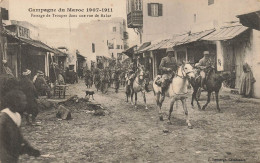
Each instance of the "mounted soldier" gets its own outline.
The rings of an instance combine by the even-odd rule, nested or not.
[[[174,49],[172,48],[167,48],[166,52],[167,56],[163,58],[162,59],[159,68],[162,74],[162,77],[159,79],[157,79],[156,84],[162,87],[162,95],[163,99],[165,97],[165,93],[168,87],[171,82],[172,78],[175,76],[175,72],[176,72],[178,67],[176,59],[174,57]]]
[[[212,69],[213,63],[209,56],[210,56],[209,51],[205,51],[203,52],[204,56],[199,62],[195,64],[195,68],[196,67],[200,69],[201,83],[201,89],[202,87],[205,91],[206,90],[205,81],[206,83],[208,73],[209,73],[211,67]]]

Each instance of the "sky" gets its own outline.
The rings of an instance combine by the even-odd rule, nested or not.
[[[126,19],[126,0],[9,0],[9,16],[10,20],[28,21],[34,25],[42,25],[48,28],[75,28],[81,23],[87,23],[93,20],[106,20],[110,19],[114,17],[122,17]],[[112,10],[112,12],[97,12],[98,15],[105,14],[111,15],[111,17],[107,17],[99,18],[95,17],[91,18],[87,17],[79,17],[79,15],[83,15],[96,14],[93,12],[87,12],[85,11],[90,8],[92,9],[95,8],[99,8],[99,10],[106,9]],[[131,42],[135,42],[138,38],[132,29],[128,29],[129,35],[129,44],[131,47]],[[33,9],[56,9],[56,12],[29,12]],[[66,15],[70,14],[70,13],[74,15],[78,15],[78,17],[70,17],[72,18],[66,17],[53,17],[53,14],[58,15]],[[68,12],[67,13],[67,8],[80,9],[84,9],[84,12]],[[65,9],[66,12],[58,12],[59,8]],[[40,15],[45,17],[32,17],[32,13],[34,15]],[[50,15],[50,17],[46,17],[46,13]],[[7,0],[0,0],[5,1]]]

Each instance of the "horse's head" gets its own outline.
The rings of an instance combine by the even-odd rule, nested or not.
[[[190,63],[182,62],[182,64],[179,69],[177,73],[178,73],[177,75],[182,77],[186,77],[190,79],[195,78],[195,73],[193,68]]]
[[[138,76],[139,80],[143,80],[144,78],[145,73],[144,68],[143,66],[139,66],[138,69],[137,74],[137,78]]]

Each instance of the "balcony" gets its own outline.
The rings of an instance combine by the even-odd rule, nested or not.
[[[123,39],[125,39],[125,40],[129,38],[128,36],[128,32],[124,32],[123,35]]]
[[[128,28],[135,28],[142,27],[143,25],[143,12],[141,11],[134,11],[130,12],[127,16],[127,22]]]

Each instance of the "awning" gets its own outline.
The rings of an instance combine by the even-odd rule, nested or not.
[[[55,50],[47,45],[40,41],[31,39],[27,39],[19,37],[16,36],[16,34],[6,29],[5,28],[2,32],[2,34],[5,34],[3,35],[9,36],[15,39],[19,40],[24,43],[27,44],[28,44],[37,48],[40,48],[44,50],[45,51],[46,51],[50,52],[55,53]]]
[[[167,40],[163,40],[152,46],[149,50],[150,51],[159,49],[163,49],[161,47],[167,43],[170,39],[165,39]]]
[[[260,10],[259,10],[257,11],[256,11],[240,15],[236,16],[240,19],[240,23],[245,26],[248,27],[258,30],[260,30]]]
[[[54,54],[59,57],[68,57],[69,55],[68,54],[63,52],[58,49],[54,49],[56,48],[52,49],[54,50]]]
[[[187,34],[183,34],[181,35],[177,35],[173,36],[173,38],[168,41],[158,49],[165,49],[171,47],[173,47],[177,44],[181,42],[183,42],[181,41],[189,35]]]
[[[212,41],[223,40],[227,40],[232,39],[242,33],[248,29],[249,28],[241,25],[238,25],[234,26],[224,27],[211,33],[208,35],[202,38],[202,40]]]
[[[149,50],[157,45],[161,42],[163,41],[161,40],[157,40],[152,42],[150,42],[152,43],[148,46],[139,51],[141,53],[148,51],[151,51]]]
[[[150,43],[152,42],[146,42],[142,44],[136,51],[136,53],[139,53],[143,51],[143,49],[144,49],[152,44]]]
[[[131,47],[122,52],[123,53],[127,55],[129,57],[131,57],[134,53],[137,47],[137,45],[135,45]]]
[[[179,37],[180,41],[179,39],[175,44],[175,46],[182,45],[182,44],[186,44],[197,41],[206,36],[215,31],[213,28],[212,30],[208,30],[195,33],[191,33],[189,34],[181,40],[181,37],[180,39]]]
[[[55,53],[55,51],[47,45],[41,42],[41,41],[29,39],[19,38],[22,42],[38,48],[40,48],[46,51],[50,52]]]

